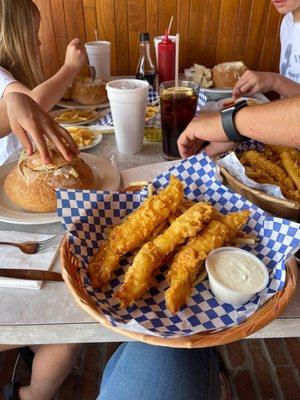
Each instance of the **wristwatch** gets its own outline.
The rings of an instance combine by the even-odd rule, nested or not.
[[[245,136],[240,134],[237,130],[235,126],[234,119],[236,112],[237,112],[248,105],[246,100],[241,100],[243,101],[238,102],[231,106],[223,109],[221,111],[221,120],[223,128],[224,131],[229,140],[236,143],[239,143],[249,139],[249,138]]]

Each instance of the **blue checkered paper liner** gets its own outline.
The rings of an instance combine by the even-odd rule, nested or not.
[[[242,322],[285,285],[286,275],[285,263],[290,256],[296,252],[300,244],[300,225],[294,222],[270,216],[243,197],[223,185],[216,177],[217,169],[215,163],[204,153],[179,162],[179,163],[155,178],[153,182],[154,187],[158,191],[167,185],[171,174],[176,176],[183,182],[185,195],[190,200],[211,202],[216,209],[225,214],[245,209],[251,209],[251,216],[243,231],[254,234],[261,240],[255,245],[241,246],[259,257],[268,268],[270,277],[267,287],[241,308],[219,302],[210,291],[208,279],[194,287],[186,305],[173,317],[165,307],[164,292],[168,286],[165,275],[166,267],[162,268],[155,277],[155,284],[145,296],[128,309],[120,309],[114,294],[123,281],[125,272],[133,260],[133,255],[129,254],[121,259],[120,264],[109,284],[98,290],[92,288],[87,272],[87,264],[98,248],[101,241],[106,237],[105,230],[110,225],[119,223],[121,219],[139,206],[145,198],[147,192],[119,192],[75,190],[57,190],[58,212],[65,230],[69,232],[70,247],[72,252],[82,263],[78,271],[86,292],[95,303],[99,311],[105,316],[112,326],[131,331],[150,335],[168,337],[186,336],[203,331],[225,328]]]
[[[161,126],[160,115],[160,111],[151,118],[145,122],[145,127],[160,128]],[[159,101],[159,93],[153,90],[154,89],[149,89],[147,104],[151,106],[152,105],[156,105]],[[202,89],[200,89],[197,106],[196,114],[198,114],[203,106],[204,106],[207,100],[207,96],[206,95]],[[109,112],[108,114],[98,121],[100,122],[96,123],[101,126],[113,126],[113,122],[111,113]]]

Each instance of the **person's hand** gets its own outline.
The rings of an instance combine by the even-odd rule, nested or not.
[[[238,80],[234,87],[233,92],[233,99],[236,99],[246,94],[253,95],[259,92],[266,92],[274,90],[278,74],[270,72],[262,72],[247,70]]]
[[[6,104],[7,114],[12,131],[17,137],[25,149],[27,154],[30,155],[33,153],[33,145],[30,139],[32,139],[41,155],[43,162],[47,164],[51,162],[49,150],[47,145],[46,138],[50,140],[57,148],[66,160],[70,161],[79,151],[69,132],[57,124],[35,101],[25,94],[13,92],[4,96],[3,100]]]
[[[177,143],[180,154],[182,158],[186,158],[195,154],[201,149],[206,151],[209,156],[214,156],[234,148],[236,144],[229,141],[222,128],[220,113],[210,113],[208,114],[201,114],[193,119],[191,122],[180,136]],[[204,141],[205,142],[210,142],[203,148]]]
[[[71,41],[68,46],[66,52],[65,61],[64,65],[75,70],[78,73],[81,69],[87,62],[87,54],[84,46],[81,42],[80,39],[76,38]]]

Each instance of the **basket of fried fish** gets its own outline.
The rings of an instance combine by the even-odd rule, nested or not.
[[[221,171],[225,177],[230,187],[273,215],[277,215],[281,217],[299,221],[300,215],[300,152],[294,148],[256,144],[251,142],[249,148],[242,147],[236,149],[236,155],[244,169],[244,173],[231,171],[233,167],[234,163],[229,160],[229,168],[225,167]],[[242,179],[247,177],[248,180]],[[252,185],[255,181],[256,185]]]
[[[299,248],[300,238],[299,224],[286,220],[274,219],[247,200],[226,187],[218,180],[216,164],[204,153],[180,162],[154,179],[151,183],[142,188],[113,192],[68,190],[62,189],[57,191],[58,211],[68,235],[61,247],[61,260],[64,280],[79,305],[105,326],[137,340],[155,344],[180,347],[199,347],[237,340],[254,332],[276,317],[287,303],[295,290],[296,266],[287,258]],[[266,265],[269,275],[268,286],[241,307],[220,302],[211,292],[204,264],[206,257],[215,249],[228,245],[240,247],[254,254]]]

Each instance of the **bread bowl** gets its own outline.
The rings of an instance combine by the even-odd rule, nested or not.
[[[91,77],[83,77],[81,76],[76,78],[70,90],[70,95],[71,99],[81,104],[86,105],[97,105],[107,103],[108,101],[106,89],[106,81],[102,79],[98,78],[93,81]]]
[[[5,192],[12,202],[16,204],[26,211],[35,212],[52,212],[56,211],[56,203],[55,188],[83,189],[93,189],[95,184],[93,173],[88,164],[78,157],[73,158],[70,162],[65,160],[58,150],[54,148],[50,148],[51,160],[51,164],[43,165],[39,152],[36,150],[30,157],[23,151],[17,165],[10,171],[5,180],[4,185]]]
[[[246,72],[247,68],[245,64],[241,61],[235,61],[233,62],[227,62],[216,65],[212,70],[212,78],[213,84],[215,88],[224,89],[230,89],[234,87],[238,79]]]

